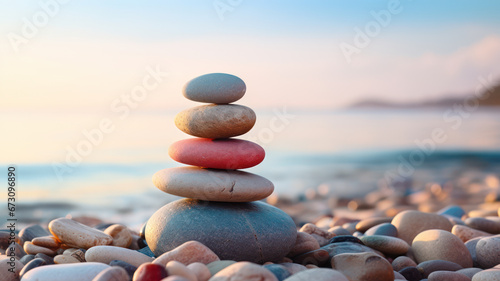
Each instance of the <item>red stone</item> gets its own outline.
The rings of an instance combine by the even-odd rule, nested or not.
[[[167,272],[166,267],[158,264],[148,263],[144,263],[138,267],[133,276],[133,281],[160,281],[164,278],[168,277],[168,273]]]
[[[263,148],[257,144],[252,142],[238,139],[216,139],[192,138],[176,142],[169,147],[169,154],[172,159],[178,162],[185,164],[207,168],[222,169],[241,169],[253,167],[263,161],[265,156],[265,152]]]

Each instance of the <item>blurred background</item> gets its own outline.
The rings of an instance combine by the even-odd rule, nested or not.
[[[176,113],[199,104],[185,99],[181,94],[182,86],[193,77],[212,72],[230,73],[242,78],[247,83],[247,93],[238,103],[252,108],[257,114],[257,124],[251,132],[241,137],[258,143],[266,149],[266,158],[262,164],[248,170],[273,180],[276,190],[269,203],[289,202],[294,203],[321,198],[335,198],[333,205],[377,191],[391,190],[405,196],[427,190],[439,200],[467,197],[467,192],[451,194],[464,188],[481,197],[498,191],[500,170],[500,19],[500,1],[438,1],[257,1],[235,0],[179,1],[24,1],[0,0],[0,129],[2,133],[0,161],[5,170],[0,177],[6,183],[7,166],[15,165],[18,172],[18,218],[24,222],[45,222],[55,217],[69,214],[101,217],[131,225],[141,225],[157,208],[176,198],[156,190],[151,181],[152,174],[161,169],[178,165],[167,156],[168,145],[187,136],[175,127],[173,120]],[[356,210],[365,203],[349,205]]]

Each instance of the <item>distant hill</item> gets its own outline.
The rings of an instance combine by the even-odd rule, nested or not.
[[[374,99],[368,99],[360,101],[348,106],[350,108],[422,108],[445,107],[449,107],[455,104],[463,103],[466,98],[471,96],[473,94],[462,97],[449,97],[433,100],[428,100],[419,102],[405,103],[400,103],[389,101]],[[500,84],[490,89],[489,94],[485,92],[481,95],[484,97],[489,96],[483,99],[478,99],[480,106],[500,106]]]

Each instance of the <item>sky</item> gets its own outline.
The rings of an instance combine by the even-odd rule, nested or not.
[[[42,161],[64,157],[65,144],[75,145],[82,136],[81,130],[96,128],[103,119],[112,116],[118,128],[120,119],[132,111],[153,114],[175,112],[194,105],[180,95],[183,85],[192,78],[211,72],[231,73],[242,78],[247,86],[247,93],[240,103],[260,111],[291,108],[310,110],[328,110],[343,107],[359,100],[378,98],[403,102],[437,98],[449,95],[462,95],[472,92],[478,86],[480,77],[500,78],[500,2],[495,0],[475,1],[454,0],[386,1],[373,0],[357,1],[266,1],[262,0],[154,1],[41,0],[33,1],[0,0],[0,129],[13,137],[3,141],[3,163],[20,159],[25,162]],[[129,118],[125,126],[130,128],[143,127],[143,122]],[[145,90],[144,81],[153,78],[154,85]],[[130,134],[125,137],[140,142],[141,137]],[[162,130],[156,124],[153,130]]]

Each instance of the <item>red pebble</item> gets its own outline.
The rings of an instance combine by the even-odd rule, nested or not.
[[[164,278],[168,277],[168,273],[167,272],[166,267],[158,264],[149,263],[145,263],[141,265],[140,265],[133,275],[133,281],[159,281],[163,279]]]
[[[185,164],[207,168],[222,169],[241,169],[253,167],[263,161],[265,156],[265,152],[263,148],[257,144],[252,142],[238,139],[217,139],[193,138],[179,141],[171,145],[169,149],[169,154],[172,159],[178,162]]]

